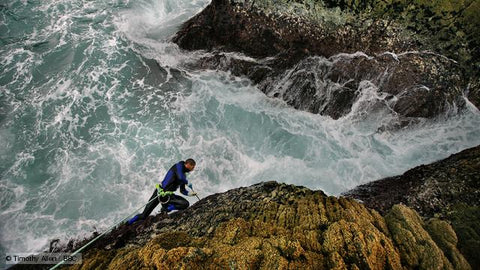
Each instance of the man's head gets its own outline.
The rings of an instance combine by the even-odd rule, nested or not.
[[[189,172],[194,170],[196,163],[193,159],[190,158],[186,160],[185,163],[185,167]]]

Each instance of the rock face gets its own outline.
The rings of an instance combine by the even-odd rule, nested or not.
[[[359,186],[343,195],[361,200],[368,207],[375,209],[381,213],[387,213],[392,206],[399,203],[404,204],[416,210],[421,215],[426,218],[437,217],[448,220],[452,225],[459,239],[459,248],[474,268],[480,267],[479,251],[480,245],[480,145],[453,155],[446,159],[427,165],[423,165],[410,170],[402,175],[383,179]],[[443,238],[439,234],[437,238]],[[432,224],[433,228],[437,226]]]
[[[448,223],[434,219],[425,223],[415,211],[403,205],[395,205],[384,217],[352,199],[327,196],[322,191],[313,191],[306,188],[272,182],[266,182],[213,195],[203,199],[186,210],[166,217],[155,216],[132,226],[122,226],[104,237],[83,255],[83,264],[70,267],[74,269],[138,269],[143,268],[166,269],[352,269],[470,269],[469,265],[456,247],[456,234]]]
[[[235,75],[248,77],[268,96],[281,98],[295,108],[325,115],[337,119],[359,109],[369,112],[383,110],[400,116],[400,121],[421,117],[430,118],[443,114],[454,108],[463,108],[465,104],[464,96],[468,95],[474,104],[480,105],[478,98],[480,80],[475,67],[478,55],[477,38],[472,37],[464,44],[459,41],[449,47],[459,49],[454,53],[444,47],[440,37],[432,39],[432,33],[427,33],[416,24],[412,26],[414,18],[400,20],[400,16],[395,15],[394,8],[399,14],[410,9],[401,1],[397,1],[397,6],[389,1],[361,1],[365,6],[348,1],[311,1],[308,5],[303,1],[280,1],[274,5],[269,1],[238,1],[214,0],[208,7],[187,22],[173,39],[181,48],[192,50],[206,50],[212,53],[195,63],[194,68],[220,69],[231,72]],[[471,12],[480,8],[471,3],[463,9],[453,8],[447,9],[436,2],[431,7],[426,4],[420,8],[444,14],[462,14],[468,17]],[[430,21],[425,27],[434,29],[435,24]],[[466,24],[468,29],[479,29]],[[234,54],[228,52],[236,52],[244,55]]]
[[[430,220],[428,226],[425,225],[418,214],[414,210],[402,205],[395,205],[385,218],[395,243],[399,246],[399,253],[403,254],[402,260],[408,268],[429,269],[435,268],[440,269],[467,269],[469,266],[465,259],[460,254],[456,247],[457,241],[455,233],[450,226],[446,222],[437,220]],[[452,249],[447,248],[452,246]]]

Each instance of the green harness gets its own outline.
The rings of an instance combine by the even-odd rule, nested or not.
[[[170,199],[170,195],[172,195],[175,193],[171,191],[165,191],[161,188],[159,184],[156,184],[155,186],[157,190],[158,200],[163,204],[168,203],[168,202]],[[163,197],[167,197],[167,201],[165,201],[165,202],[160,199]]]

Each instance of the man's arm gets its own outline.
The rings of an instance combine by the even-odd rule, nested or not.
[[[185,185],[186,184],[181,184],[180,187],[180,192],[184,195],[189,196],[189,192],[186,190]]]
[[[185,184],[188,184],[188,179],[187,181],[186,176],[184,172],[183,171],[183,167],[182,162],[178,162],[176,166],[177,176],[178,176],[178,180],[182,182],[183,186],[183,188],[185,188]]]

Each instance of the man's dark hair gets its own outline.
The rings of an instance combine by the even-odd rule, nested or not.
[[[184,161],[186,162],[184,163],[192,165],[196,165],[195,159],[194,161],[192,158],[190,158]]]

